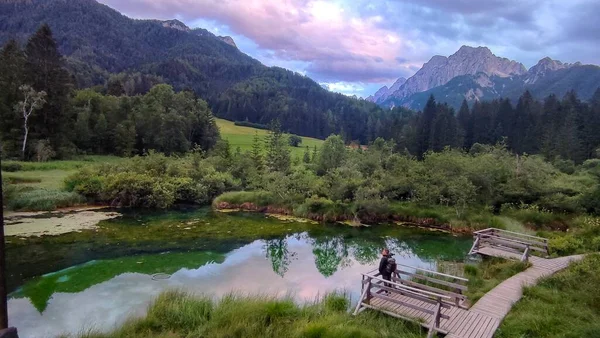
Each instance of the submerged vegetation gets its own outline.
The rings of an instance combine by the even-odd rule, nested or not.
[[[209,297],[195,297],[182,292],[172,291],[161,294],[150,307],[145,318],[131,320],[122,327],[108,334],[90,333],[81,336],[86,338],[131,337],[223,337],[316,337],[381,337],[416,338],[424,336],[419,326],[378,313],[368,311],[356,317],[349,314],[350,301],[344,294],[331,294],[307,304],[299,305],[291,298],[277,299],[267,296],[257,297],[230,295],[216,301]]]

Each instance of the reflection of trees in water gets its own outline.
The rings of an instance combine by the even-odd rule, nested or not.
[[[315,257],[315,264],[319,272],[326,277],[332,276],[337,270],[350,266],[355,262],[364,265],[369,265],[375,267],[380,257],[381,250],[387,247],[395,254],[397,259],[412,261],[417,258],[430,265],[435,265],[435,260],[461,261],[470,246],[470,240],[461,238],[415,235],[394,237],[393,234],[373,233],[362,234],[359,236],[337,235],[331,232],[314,234],[304,233],[294,235],[285,239],[274,239],[265,241],[266,257],[271,261],[274,272],[283,277],[288,270],[291,261],[298,253],[288,251],[288,241],[293,238],[312,246],[312,251]]]
[[[378,261],[381,251],[385,245],[384,240],[380,238],[376,240],[372,240],[359,238],[356,238],[349,243],[349,245],[351,248],[351,252],[355,260],[359,263],[364,265],[368,265],[373,264]]]
[[[265,245],[266,253],[266,257],[271,261],[272,267],[274,272],[280,276],[283,277],[288,270],[292,258],[296,257],[297,253],[295,252],[290,252],[288,248],[287,238],[277,239],[267,240]]]
[[[315,256],[315,263],[318,270],[323,276],[328,277],[332,275],[340,268],[350,266],[352,262],[348,255],[349,254],[348,247],[343,237],[324,237],[315,239],[313,245],[313,253]]]
[[[406,242],[391,238],[386,238],[385,242],[385,246],[398,258],[399,257],[408,259],[417,256],[413,251],[413,248],[406,243]]]

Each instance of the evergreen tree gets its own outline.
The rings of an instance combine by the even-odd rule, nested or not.
[[[433,123],[432,136],[430,144],[433,151],[442,151],[446,146],[455,147],[459,145],[458,139],[459,141],[458,123],[453,113],[453,110],[446,104],[438,105],[437,110],[437,115]]]
[[[31,120],[32,132],[39,139],[49,139],[52,147],[57,149],[68,142],[67,137],[73,129],[74,120],[70,114],[70,110],[68,106],[68,96],[71,89],[71,78],[68,72],[63,66],[63,59],[58,50],[56,42],[48,25],[44,23],[29,40],[26,49],[26,55],[27,83],[31,84],[34,89],[39,92],[43,91],[47,93],[47,99],[39,114]]]
[[[94,127],[94,145],[96,153],[104,154],[106,150],[109,136],[108,131],[108,126],[107,121],[104,114],[100,114],[96,123]]]
[[[559,140],[557,136],[563,124],[563,117],[561,111],[560,102],[554,94],[551,94],[545,99],[543,107],[543,115],[541,120],[543,123],[540,144],[541,151],[547,159],[553,159],[559,155],[558,144]]]
[[[530,117],[532,116],[534,107],[534,100],[530,92],[526,91],[519,99],[515,111],[515,116],[512,122],[512,129],[511,136],[508,140],[511,149],[518,154],[521,154],[531,147],[525,141],[529,139],[527,134],[530,130]]]
[[[290,151],[289,151],[287,142],[281,130],[281,125],[277,119],[271,125],[269,134],[267,138],[267,149],[266,164],[270,171],[276,171],[285,172],[289,171],[291,163]]]
[[[472,143],[489,144],[494,144],[495,142],[494,134],[495,130],[494,125],[494,118],[492,110],[493,108],[491,103],[476,101],[473,106],[471,115],[472,117]]]
[[[459,111],[457,117],[458,122],[460,129],[460,136],[463,148],[468,149],[472,146],[473,142],[473,128],[471,115],[467,101],[464,99],[462,103]]]
[[[306,145],[305,150],[303,157],[303,162],[307,164],[311,162],[310,151],[308,145],[307,147]]]
[[[255,131],[255,134],[253,140],[252,147],[250,155],[255,168],[259,170],[261,170],[264,164],[262,152],[263,148],[262,141],[263,140],[259,137],[258,132]]]
[[[434,123],[437,113],[437,108],[435,99],[433,95],[431,95],[427,102],[423,111],[420,117],[417,131],[418,143],[418,156],[421,156],[430,149],[430,143],[432,136],[432,132]]]
[[[19,141],[22,136],[22,116],[13,108],[22,98],[22,93],[19,88],[25,83],[24,72],[25,74],[25,55],[15,40],[10,40],[4,47],[0,55],[0,142],[3,148],[3,155],[11,157],[16,156],[20,153],[20,146]]]

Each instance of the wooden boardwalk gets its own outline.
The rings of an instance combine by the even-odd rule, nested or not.
[[[373,288],[379,287],[393,292],[381,295],[381,290],[371,297],[364,297],[371,292],[365,290],[355,313],[359,312],[360,308],[368,308],[378,310],[393,316],[419,322],[425,327],[430,328],[430,337],[434,331],[445,334],[447,338],[492,338],[499,325],[515,303],[520,300],[524,287],[535,285],[540,278],[549,276],[567,267],[571,262],[581,260],[582,254],[554,259],[549,259],[533,256],[528,257],[531,267],[524,271],[509,278],[484,295],[481,299],[468,310],[444,301],[442,294],[431,293],[426,299],[427,294],[417,296],[415,289],[405,291],[402,285],[392,283],[403,291],[394,291],[390,288],[382,287],[380,283],[374,283]],[[524,255],[492,247],[480,247],[477,253],[484,255],[521,260]],[[371,277],[368,284],[370,289],[372,282]],[[370,275],[363,275],[363,286],[365,283],[364,278]],[[437,303],[431,299],[437,299]]]

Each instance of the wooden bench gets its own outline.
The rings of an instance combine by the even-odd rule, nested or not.
[[[481,231],[474,232],[474,243],[469,253],[470,254],[478,253],[487,254],[482,248],[489,247],[510,253],[506,257],[515,257],[524,262],[529,260],[529,257],[533,251],[535,251],[545,256],[549,255],[548,239],[540,237],[523,234],[495,228],[489,228]]]

